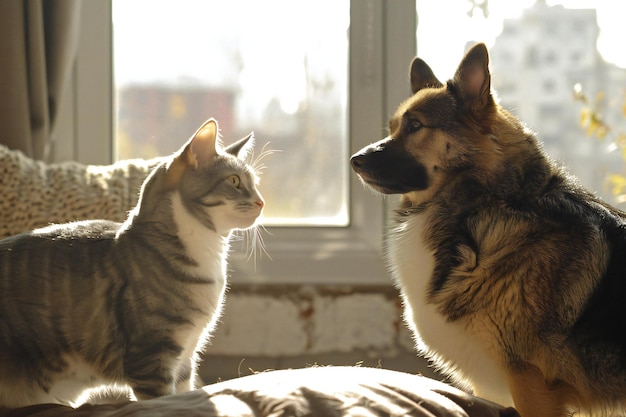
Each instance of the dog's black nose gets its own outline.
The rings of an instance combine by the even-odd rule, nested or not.
[[[350,162],[353,169],[357,171],[363,166],[364,160],[363,156],[365,156],[361,153],[357,153],[351,157]]]

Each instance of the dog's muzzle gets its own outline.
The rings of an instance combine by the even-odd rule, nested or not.
[[[387,194],[402,194],[412,191],[425,190],[428,186],[428,176],[425,167],[389,137],[365,147],[353,155],[350,160],[352,168],[364,182],[379,192]]]

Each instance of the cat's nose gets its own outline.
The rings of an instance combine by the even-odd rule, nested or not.
[[[264,201],[262,200],[257,201],[256,203],[259,207],[260,208],[262,209],[264,206]]]

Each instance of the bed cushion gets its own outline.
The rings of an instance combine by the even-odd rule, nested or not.
[[[209,385],[199,390],[137,402],[124,402],[112,405],[84,405],[76,409],[57,405],[40,405],[11,410],[0,410],[0,417],[70,417],[185,416],[214,417],[265,416],[269,417],[306,416],[332,417],[349,416],[373,417],[378,416],[463,417],[518,416],[517,412],[471,395],[436,380],[406,373],[375,368],[355,367],[314,367],[301,369],[269,371]]]

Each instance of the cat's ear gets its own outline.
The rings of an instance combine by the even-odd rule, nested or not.
[[[252,150],[254,146],[255,137],[254,136],[254,132],[250,132],[247,136],[228,146],[225,150],[228,153],[237,157],[242,160],[246,159]]]
[[[195,169],[211,165],[218,152],[219,143],[217,122],[213,119],[209,119],[199,128],[176,155],[174,159],[167,165],[167,173],[165,179],[165,185],[166,189],[173,189],[179,184],[186,169],[191,168]]]
[[[218,134],[218,127],[217,122],[213,119],[209,119],[198,129],[189,141],[184,151],[184,156],[188,165],[194,168],[204,167],[210,165],[218,154],[219,143]]]

